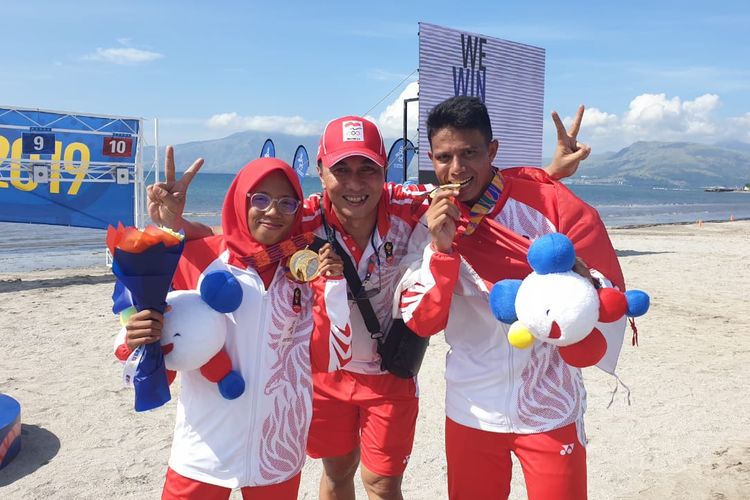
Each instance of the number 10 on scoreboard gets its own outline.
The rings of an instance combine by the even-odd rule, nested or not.
[[[104,156],[115,157],[130,157],[132,154],[132,144],[133,142],[131,137],[125,137],[116,136],[112,137],[103,137],[103,150],[102,152]]]

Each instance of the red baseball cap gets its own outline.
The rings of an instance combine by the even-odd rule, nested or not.
[[[329,167],[346,158],[353,156],[364,156],[384,168],[387,162],[383,138],[376,124],[366,118],[355,116],[346,116],[331,121],[327,124],[321,137],[317,155],[317,161],[322,163],[324,167]]]

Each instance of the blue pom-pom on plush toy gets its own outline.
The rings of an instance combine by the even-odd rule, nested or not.
[[[245,383],[243,378],[239,372],[232,370],[222,379],[217,383],[221,395],[226,399],[230,400],[235,399],[244,393],[245,387]]]
[[[625,294],[628,306],[627,311],[627,315],[631,317],[638,317],[646,314],[650,306],[650,296],[641,290],[630,290],[625,292]]]
[[[536,240],[529,249],[527,259],[529,263],[536,273],[540,275],[570,271],[575,264],[576,258],[575,251],[572,242],[564,235],[560,233],[551,233]]]
[[[237,309],[242,302],[243,294],[241,286],[235,276],[228,272],[223,270],[208,272],[203,279],[200,286],[200,294],[204,301],[214,309],[222,313],[228,313]]]
[[[517,320],[515,304],[515,300],[522,282],[522,280],[512,279],[507,279],[499,282],[493,286],[489,296],[490,307],[496,319],[507,324],[511,324]]]

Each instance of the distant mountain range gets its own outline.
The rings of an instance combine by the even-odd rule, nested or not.
[[[750,144],[737,141],[719,143],[712,145],[684,142],[663,142],[639,141],[617,152],[593,155],[583,164],[574,178],[569,181],[573,183],[642,185],[668,187],[695,188],[713,186],[743,186],[750,181]],[[276,156],[291,163],[296,147],[301,144],[307,148],[311,163],[310,171],[313,172],[319,136],[295,136],[284,134],[247,131],[234,134],[222,139],[193,142],[175,145],[175,157],[178,171],[185,170],[197,157],[203,157],[206,161],[202,171],[209,173],[235,173],[247,162],[258,157],[264,141],[269,137],[273,139],[276,149]],[[144,164],[150,165],[153,160],[153,146],[144,149]]]
[[[264,141],[269,138],[273,140],[277,157],[291,164],[295,151],[299,145],[304,145],[310,158],[312,172],[315,162],[319,136],[296,136],[278,133],[271,133],[248,131],[236,133],[221,139],[191,142],[182,144],[174,145],[176,169],[183,172],[195,159],[202,157],[206,161],[200,171],[210,173],[235,173],[248,162],[259,157]],[[154,147],[146,147],[143,152],[144,164],[149,165],[153,162]],[[160,153],[160,163],[163,163],[164,152],[162,147]]]
[[[593,156],[583,164],[574,178],[569,182],[578,183],[597,183],[692,188],[715,186],[726,186],[730,187],[743,186],[750,181],[750,144],[742,143],[725,143],[712,146],[685,142],[651,142],[639,141],[613,154]]]

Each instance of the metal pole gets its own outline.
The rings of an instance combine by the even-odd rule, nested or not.
[[[158,183],[160,181],[159,170],[159,133],[158,118],[154,118],[154,139],[155,143],[154,148],[154,163],[153,167],[154,171],[154,183]]]
[[[139,126],[137,138],[137,147],[134,177],[135,212],[134,223],[137,228],[142,229],[145,225],[145,188],[145,184],[143,174],[143,146],[142,142],[143,136],[143,120],[139,120]]]
[[[407,134],[408,102],[419,101],[419,98],[408,98],[403,101],[404,105],[403,112],[403,139],[402,152],[403,172],[403,176],[402,183],[405,183],[407,179]]]
[[[404,99],[403,104],[403,142],[401,147],[402,149],[402,163],[403,167],[402,174],[402,184],[406,182],[407,176],[407,170],[406,147],[406,141],[408,140],[407,133],[407,119],[408,103],[408,99]]]

